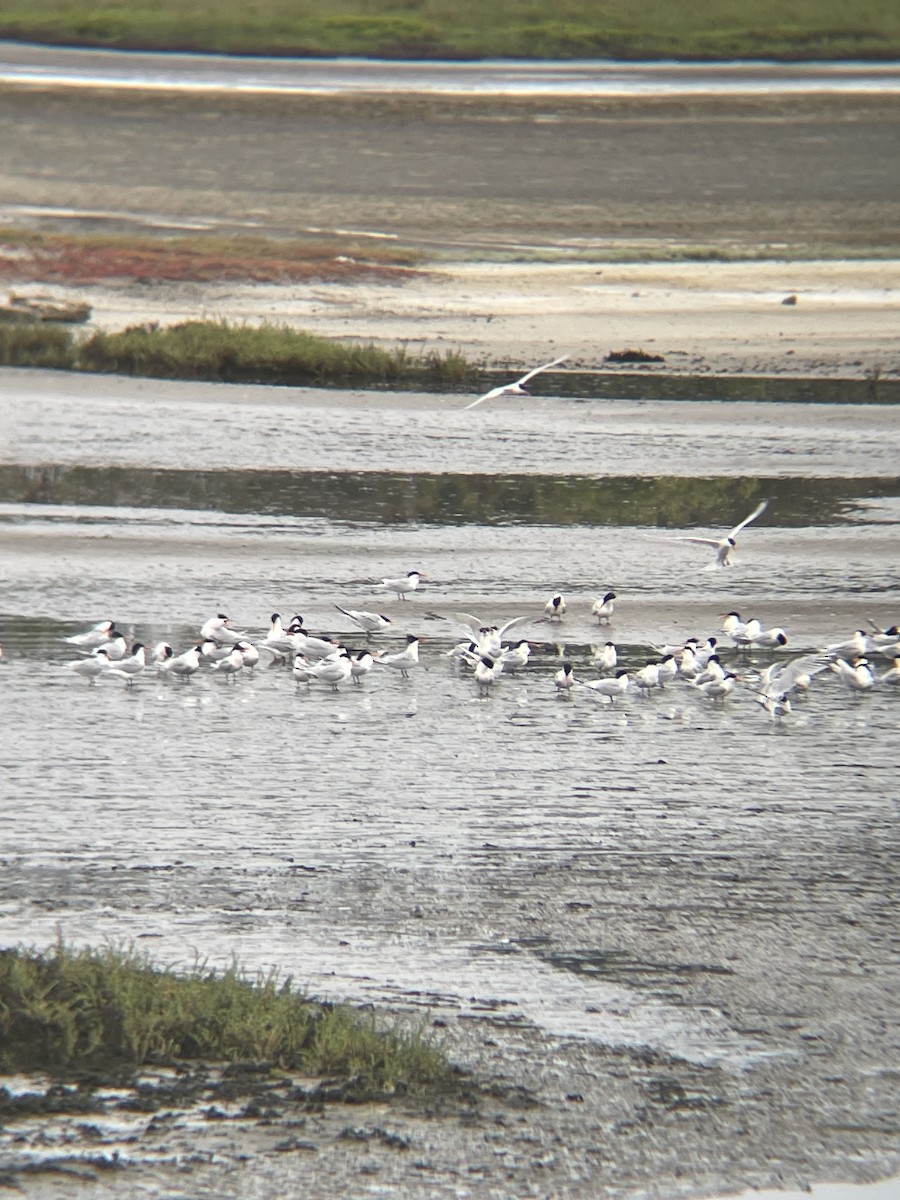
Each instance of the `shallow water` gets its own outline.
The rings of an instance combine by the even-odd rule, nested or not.
[[[451,62],[389,62],[361,59],[301,59],[89,50],[0,42],[0,79],[15,81],[177,88],[184,90],[222,89],[298,93],[457,93],[488,95],[688,95],[707,92],[729,95],[781,92],[896,92],[900,86],[900,68],[897,63],[790,63],[738,62],[709,64],[576,61],[560,63],[525,61]]]
[[[885,1024],[894,1003],[898,689],[851,697],[826,673],[788,719],[774,724],[755,704],[751,682],[765,655],[739,663],[742,684],[725,705],[714,705],[683,684],[604,708],[586,691],[561,700],[552,682],[562,644],[580,676],[592,679],[591,645],[614,637],[627,667],[643,663],[651,645],[714,632],[730,608],[787,628],[790,651],[839,641],[871,616],[884,627],[900,617],[895,408],[537,401],[461,416],[458,397],[282,391],[6,372],[0,465],[0,540],[5,565],[0,620],[4,761],[0,936],[5,943],[134,941],[164,963],[206,960],[290,973],[314,993],[456,1017],[485,1015],[605,1047],[643,1048],[742,1077],[775,1062],[780,1070],[874,1072],[897,1060]],[[74,652],[62,639],[107,616],[149,645],[164,637],[182,650],[216,610],[259,635],[273,610],[302,613],[309,628],[360,641],[335,605],[388,612],[397,632],[375,641],[395,650],[408,630],[422,636],[421,665],[408,680],[382,667],[354,688],[296,687],[288,671],[261,666],[230,683],[208,671],[182,686],[144,674],[133,689],[109,679],[91,688],[62,667]],[[483,696],[445,654],[461,635],[452,615],[461,609],[493,622],[530,614],[533,662]],[[741,537],[735,567],[710,573],[707,550],[673,536],[729,528],[766,495],[771,506]],[[415,567],[429,575],[420,592],[403,603],[375,586],[377,579]],[[854,1048],[811,1052],[797,1026],[836,1029]],[[609,586],[620,596],[610,632],[590,620],[590,603]],[[559,626],[540,623],[544,600],[561,588],[570,610]],[[882,1093],[869,1076],[851,1102],[881,1113]]]

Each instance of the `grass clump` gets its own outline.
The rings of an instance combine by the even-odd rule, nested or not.
[[[280,983],[275,973],[251,981],[235,966],[221,974],[200,966],[185,974],[162,968],[130,950],[73,950],[60,943],[47,953],[20,949],[0,950],[0,1073],[39,1069],[53,1074],[114,1066],[198,1059],[233,1062],[256,1061],[310,1074],[365,1078],[369,1086],[387,1091],[447,1081],[453,1072],[440,1052],[420,1035],[381,1031],[372,1018],[361,1017],[346,1007],[309,1001],[292,990],[289,979]]]
[[[114,333],[98,331],[83,339],[67,330],[36,325],[14,325],[0,331],[0,365],[57,367],[62,369],[176,379],[303,386],[355,385],[362,386],[413,385],[429,387],[458,387],[472,384],[477,377],[477,369],[456,351],[414,355],[401,348],[390,350],[375,346],[344,343],[282,325],[234,325],[224,321],[192,321],[168,327],[142,324]]]
[[[539,58],[605,57],[619,58],[888,59],[900,56],[900,7],[892,0],[757,0],[751,5],[726,0],[561,0],[549,7],[530,0],[414,0],[307,0],[302,4],[285,4],[283,0],[215,0],[187,4],[179,0],[134,0],[126,6],[119,0],[4,0],[0,5],[0,37],[65,44],[182,51],[210,51],[241,54],[382,56],[392,58],[426,57],[468,59],[520,56]]]

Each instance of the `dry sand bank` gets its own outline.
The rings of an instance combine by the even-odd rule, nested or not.
[[[398,282],[307,283],[283,285],[122,283],[81,288],[17,286],[16,293],[47,292],[66,299],[85,298],[93,307],[92,326],[109,330],[149,322],[168,324],[195,319],[284,323],[345,340],[407,345],[414,351],[457,349],[477,361],[514,368],[569,352],[573,365],[599,369],[610,352],[637,348],[664,360],[647,368],[655,373],[799,375],[860,379],[878,370],[883,377],[900,376],[900,271],[897,262],[819,262],[646,264],[445,264]]]

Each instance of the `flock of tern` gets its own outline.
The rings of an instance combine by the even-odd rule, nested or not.
[[[565,656],[565,647],[521,636],[527,627],[560,630],[567,610],[565,598],[559,592],[548,598],[541,614],[514,617],[501,625],[489,624],[468,613],[451,612],[439,618],[454,625],[464,637],[441,654],[456,670],[470,673],[480,695],[488,696],[501,678],[527,669],[535,651],[553,650],[555,664],[551,680],[558,696],[569,698],[582,688],[604,704],[613,704],[633,691],[647,697],[674,684],[687,685],[697,696],[723,704],[738,685],[746,687],[773,719],[790,713],[793,699],[809,690],[815,677],[827,672],[855,694],[900,685],[900,628],[896,625],[856,630],[849,638],[787,661],[776,659],[761,668],[751,657],[755,652],[771,656],[787,647],[788,636],[782,627],[764,627],[758,619],[743,620],[736,610],[723,615],[719,634],[702,640],[693,636],[676,645],[650,646],[652,655],[638,668],[623,669],[619,647],[610,639],[591,648],[591,666],[596,678],[582,678]],[[179,653],[165,640],[149,648],[138,641],[130,645],[110,619],[64,640],[82,655],[65,666],[93,685],[98,679],[121,680],[131,687],[147,669],[163,680],[189,681],[201,670],[231,683],[261,663],[289,667],[298,685],[325,684],[337,692],[344,683],[358,684],[375,668],[387,668],[406,678],[420,665],[420,638],[408,632],[401,650],[370,649],[371,638],[394,632],[394,620],[384,613],[333,605],[352,622],[367,644],[355,650],[336,637],[309,633],[298,614],[285,624],[279,613],[272,613],[268,629],[257,637],[235,629],[229,617],[221,612],[203,623],[193,644]],[[609,590],[591,606],[598,628],[611,628],[617,595]],[[418,588],[423,573],[415,571],[381,583],[403,600]],[[868,654],[893,661],[891,667],[879,675]]]
[[[900,684],[900,631],[896,625],[857,630],[849,639],[787,661],[773,661],[760,670],[741,658],[752,653],[777,654],[789,644],[786,631],[778,626],[765,628],[758,619],[742,620],[738,612],[724,614],[720,637],[690,638],[676,646],[650,647],[653,655],[634,671],[620,668],[618,647],[612,640],[592,648],[592,666],[598,678],[580,679],[561,646],[556,646],[559,664],[551,679],[558,695],[570,698],[580,687],[605,704],[613,704],[634,689],[645,697],[678,681],[712,702],[724,703],[739,684],[747,685],[760,705],[775,719],[791,712],[792,698],[807,691],[816,677],[828,672],[856,694]],[[78,648],[81,656],[66,666],[93,684],[99,678],[123,679],[129,687],[150,666],[161,677],[188,681],[201,670],[211,671],[232,682],[265,659],[272,665],[289,664],[297,684],[325,683],[335,690],[348,681],[358,684],[376,667],[393,669],[406,678],[419,664],[419,637],[407,633],[404,648],[392,653],[368,648],[371,637],[393,632],[394,622],[385,613],[333,606],[365,636],[366,647],[354,650],[333,637],[309,634],[298,614],[285,626],[279,613],[272,613],[269,630],[254,640],[248,632],[237,632],[226,614],[218,614],[204,623],[194,644],[178,654],[168,642],[159,642],[149,651],[140,641],[130,645],[110,620],[65,640]],[[488,695],[503,675],[524,671],[538,642],[524,637],[508,640],[511,630],[539,624],[560,628],[569,606],[559,591],[548,598],[540,616],[518,616],[497,627],[463,612],[448,615],[465,637],[444,654],[462,670],[470,671],[480,695]],[[674,540],[705,546],[715,551],[706,571],[732,566],[738,534],[766,511],[766,499],[722,537],[680,536]],[[528,395],[527,383],[535,376],[567,360],[565,354],[477,397],[466,406],[466,410],[503,396]],[[416,569],[401,576],[382,578],[375,588],[406,602],[428,577]],[[608,589],[589,610],[600,626],[612,624],[617,594]],[[879,676],[867,655],[880,655],[892,660],[892,666]]]

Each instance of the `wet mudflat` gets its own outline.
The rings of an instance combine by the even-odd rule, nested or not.
[[[562,644],[580,676],[594,679],[591,645],[614,638],[626,667],[641,665],[653,645],[716,632],[727,609],[787,628],[790,652],[838,641],[871,616],[885,627],[899,615],[894,408],[603,403],[535,399],[461,416],[459,398],[216,388],[6,372],[0,501],[4,789],[0,924],[3,944],[134,940],[164,963],[241,960],[249,969],[277,967],[317,995],[362,1002],[432,1027],[456,1062],[497,1088],[433,1114],[410,1102],[299,1112],[273,1098],[267,1120],[238,1104],[209,1120],[209,1105],[63,1119],[11,1125],[2,1145],[4,1170],[51,1158],[91,1175],[16,1175],[29,1194],[270,1196],[290,1189],[331,1196],[700,1196],[741,1187],[883,1177],[897,1170],[896,741],[899,695],[887,688],[853,697],[827,675],[777,724],[757,707],[749,683],[767,655],[739,662],[742,685],[720,706],[682,684],[603,708],[587,691],[560,700],[552,683]],[[73,651],[60,639],[108,616],[149,645],[163,637],[184,649],[206,617],[219,610],[259,634],[273,610],[358,644],[338,605],[388,612],[395,628],[375,642],[395,651],[408,631],[422,636],[421,664],[408,680],[384,668],[337,693],[262,665],[231,684],[208,671],[182,686],[146,674],[130,689],[111,679],[90,687],[62,667]],[[493,621],[532,615],[533,661],[484,696],[446,654],[461,635],[451,616],[459,609]],[[765,497],[770,510],[743,534],[730,571],[706,572],[707,550],[671,538],[730,528]],[[372,584],[415,567],[430,577],[408,602]],[[620,596],[610,631],[590,619],[590,604],[610,586]],[[540,623],[544,599],[559,588],[570,606],[559,628]]]

